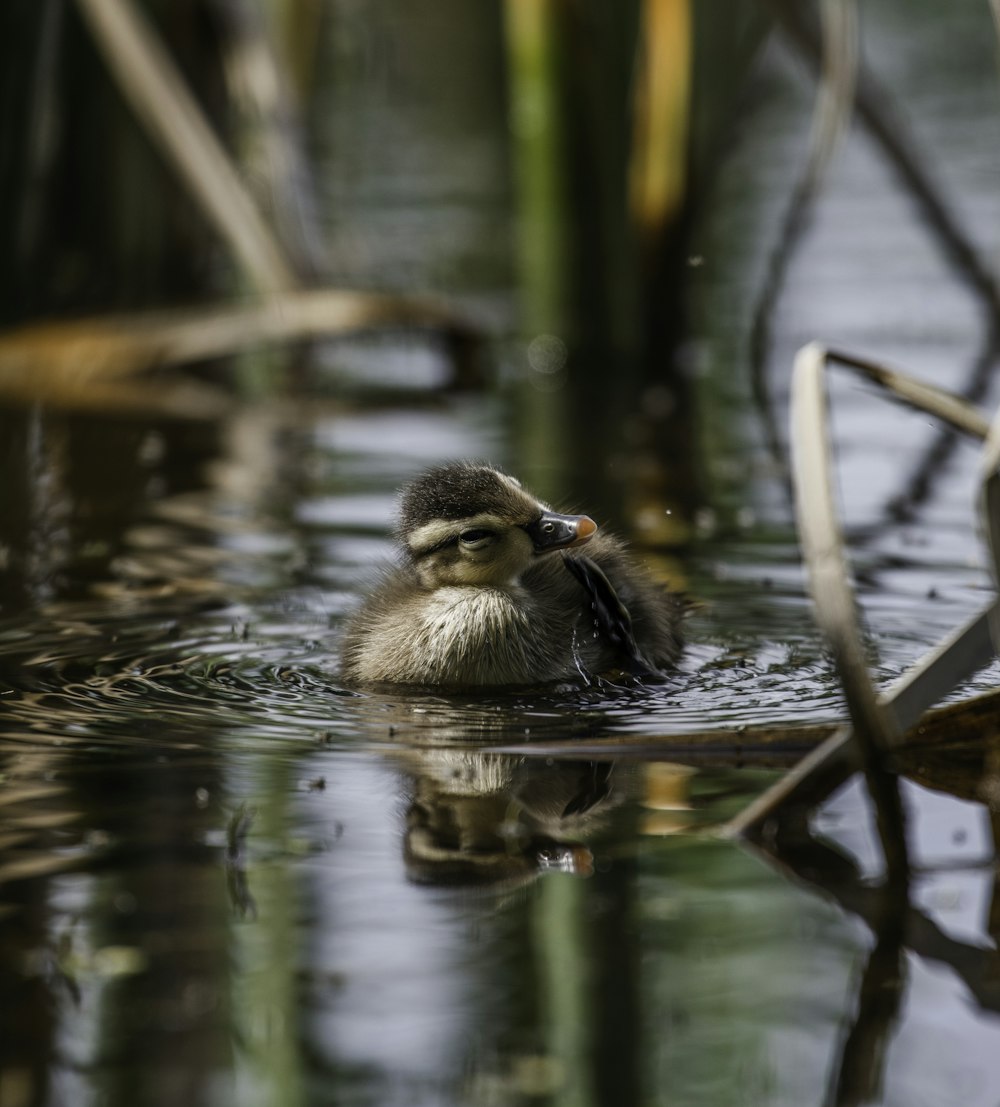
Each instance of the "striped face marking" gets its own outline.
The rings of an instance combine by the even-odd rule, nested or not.
[[[431,588],[454,585],[474,585],[505,588],[515,585],[543,548],[531,528],[549,516],[549,508],[526,492],[516,479],[489,466],[458,462],[427,471],[410,484],[402,496],[399,535],[424,587]]]
[[[510,523],[491,513],[481,513],[466,519],[456,520],[434,520],[425,524],[406,536],[407,547],[415,558],[422,558],[464,540],[465,544],[473,546],[477,543],[485,543],[509,527]]]

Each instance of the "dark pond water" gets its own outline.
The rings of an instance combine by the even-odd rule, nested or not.
[[[331,159],[324,200],[346,280],[404,260],[399,280],[453,292],[496,325],[502,389],[458,398],[433,390],[440,357],[421,343],[339,345],[318,353],[321,399],[240,404],[220,422],[168,422],[19,408],[0,413],[11,473],[0,519],[4,606],[0,621],[0,1105],[26,1104],[783,1105],[866,1102],[994,1107],[1000,1100],[994,750],[928,754],[902,784],[911,827],[909,896],[886,909],[876,890],[883,868],[864,788],[854,780],[767,854],[713,833],[794,760],[797,748],[748,749],[741,736],[773,724],[826,725],[842,718],[840,691],[809,610],[783,471],[751,393],[746,344],[754,305],[808,127],[808,96],[789,57],[777,49],[763,70],[764,100],[731,155],[698,240],[697,321],[686,356],[696,383],[695,508],[676,542],[670,499],[634,495],[642,454],[540,452],[528,433],[541,396],[519,330],[510,246],[502,142],[482,139],[474,107],[429,144],[420,101],[334,96],[317,152]],[[394,696],[345,690],[336,674],[341,623],[392,548],[395,489],[420,467],[453,456],[491,457],[552,498],[591,509],[698,602],[680,670],[662,689],[596,687],[514,696]],[[769,366],[775,424],[784,437],[787,369],[799,344],[818,336],[963,389],[991,359],[985,312],[863,133],[853,134],[836,163],[776,310]],[[834,384],[842,493],[879,682],[888,682],[986,602],[990,587],[974,514],[977,451],[844,379]],[[907,91],[936,175],[983,250],[995,248],[1000,213],[983,142],[999,118],[987,95],[989,20],[964,4],[949,27],[969,73],[941,72],[936,38],[888,52],[907,17],[885,4],[868,41],[887,58],[884,79]],[[336,56],[379,69],[381,57],[349,20]],[[351,173],[333,156],[359,124],[394,138],[358,149]],[[631,740],[621,757],[553,748],[562,740]],[[570,385],[545,399],[547,418],[568,419]],[[343,385],[377,372],[383,385],[343,398]],[[994,665],[958,695],[995,688]],[[983,405],[1000,398],[984,369]]]

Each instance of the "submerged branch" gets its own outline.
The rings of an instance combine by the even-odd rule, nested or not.
[[[845,727],[830,723],[798,725],[778,722],[683,733],[648,735],[612,734],[590,735],[489,746],[492,752],[514,754],[528,758],[554,758],[575,757],[685,762],[750,763],[760,766],[785,765],[811,750],[815,755],[825,748],[845,745]],[[897,756],[904,759],[910,750],[964,746],[979,739],[984,731],[1000,732],[1000,692],[988,692],[959,703],[931,709],[909,733]],[[906,706],[906,688],[896,693],[897,708]],[[848,757],[848,776],[857,764]],[[974,795],[974,788],[966,782],[966,795]],[[988,625],[982,622],[983,635],[988,637]],[[952,781],[946,787],[951,792],[957,785]],[[951,765],[956,774],[962,767]]]

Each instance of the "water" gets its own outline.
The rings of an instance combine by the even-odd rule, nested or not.
[[[664,537],[667,500],[636,490],[655,450],[618,454],[593,441],[584,456],[526,449],[525,360],[511,259],[495,230],[509,219],[502,144],[479,127],[496,105],[498,77],[485,65],[484,93],[418,149],[436,116],[424,100],[397,107],[417,55],[383,52],[354,16],[335,50],[382,88],[384,103],[350,81],[316,147],[330,161],[326,212],[344,280],[370,281],[402,257],[398,288],[418,280],[460,298],[498,329],[502,389],[458,397],[432,391],[445,367],[421,341],[335,345],[317,352],[317,397],[236,405],[222,421],[199,423],[21,409],[3,411],[0,438],[10,453],[0,519],[0,1104],[696,1104],[858,1102],[994,1107],[999,1098],[994,827],[998,788],[991,742],[917,752],[902,765],[912,859],[908,896],[880,899],[881,857],[866,794],[857,780],[761,850],[714,833],[844,713],[835,674],[810,614],[783,469],[749,394],[745,344],[754,297],[789,183],[778,153],[799,150],[806,113],[785,55],[771,57],[764,113],[736,150],[698,244],[698,317],[686,355],[697,386],[696,503],[683,543]],[[344,688],[336,669],[342,622],[388,557],[397,485],[422,466],[453,456],[489,456],[634,538],[643,557],[696,600],[686,652],[671,682],[656,689],[602,685],[480,696],[385,694]],[[783,436],[787,366],[798,343],[819,336],[962,386],[985,341],[981,308],[942,259],[871,147],[855,135],[837,165],[778,308],[771,359],[772,404]],[[914,479],[938,432],[847,380],[834,384],[840,483],[879,684],[893,679],[991,595],[974,512],[976,450],[954,443],[919,488]],[[947,178],[968,212],[995,228],[996,200],[982,173],[979,131],[943,125],[942,114],[988,118],[981,90],[952,76],[941,108],[921,50],[912,46],[889,67],[894,81],[920,80],[921,127],[947,148]],[[364,133],[392,136],[339,159],[360,105]],[[780,724],[798,727],[793,738],[765,748],[754,737]],[[991,665],[957,696],[992,691],[999,674]],[[896,34],[885,11],[871,32],[873,47]],[[979,41],[967,9],[949,33]]]
[[[690,590],[705,606],[690,620],[690,645],[674,681],[660,689],[576,688],[552,693],[455,697],[366,694],[343,688],[335,674],[339,625],[378,560],[393,554],[389,533],[397,474],[468,447],[502,425],[490,401],[460,401],[424,414],[399,409],[273,424],[265,464],[236,416],[200,488],[163,489],[134,516],[115,554],[76,597],[52,597],[4,620],[0,640],[3,858],[0,879],[6,1056],[4,1094],[14,1103],[28,1088],[44,1102],[364,1103],[659,1102],[807,1103],[831,1080],[854,1012],[870,934],[857,912],[815,894],[834,869],[826,839],[857,856],[862,879],[881,868],[858,785],[822,810],[808,880],[795,880],[710,831],[769,782],[791,753],[735,754],[742,731],[770,722],[827,723],[840,717],[839,694],[810,618],[792,537],[748,525],[741,537],[706,538],[684,564]],[[910,785],[906,796],[921,814],[912,903],[971,955],[989,959],[984,923],[993,874],[985,807]],[[992,1080],[980,1042],[990,1040],[991,1016],[972,1014],[963,980],[922,947],[907,956],[906,1002],[885,1063],[886,1079],[913,1089],[930,1034],[946,1065]],[[592,742],[616,737],[659,742],[654,759],[534,755],[556,741]],[[889,670],[936,635],[938,623],[911,623],[891,641]],[[943,1040],[929,1019],[943,1009],[969,1025]],[[721,732],[719,751],[698,753],[683,736]],[[904,608],[908,589],[878,589],[886,612]],[[952,583],[956,570],[945,560],[921,571]]]

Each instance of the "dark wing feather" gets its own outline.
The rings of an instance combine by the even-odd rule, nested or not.
[[[633,629],[631,615],[619,598],[613,586],[601,568],[589,557],[568,553],[562,555],[565,567],[577,580],[587,595],[590,602],[595,627],[600,635],[620,653],[624,661],[623,668],[633,676],[648,679],[662,679],[662,673],[651,665],[639,649]]]

